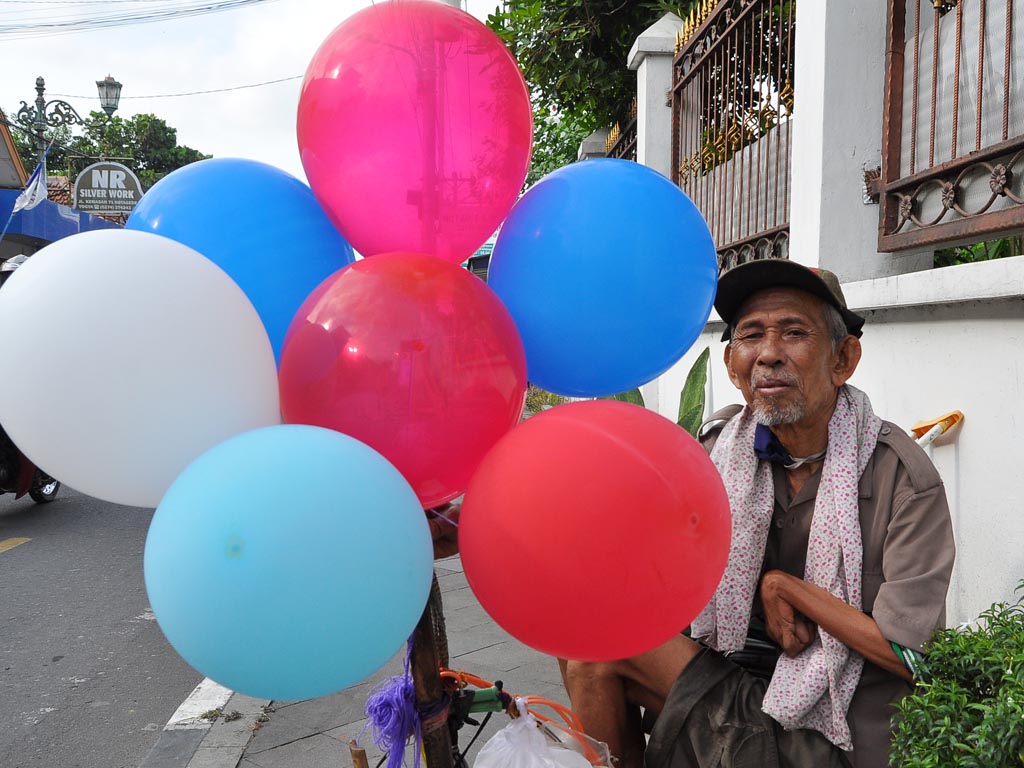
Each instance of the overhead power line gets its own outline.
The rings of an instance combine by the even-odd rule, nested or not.
[[[170,98],[226,92],[259,87],[301,79],[305,75],[297,75],[250,84],[213,89],[179,93],[141,95],[135,96],[129,95],[120,97],[121,102],[127,99],[145,99]],[[66,98],[99,100],[99,95],[85,96],[59,93],[55,93],[50,95]]]
[[[41,15],[0,23],[0,37],[10,40],[57,35],[128,25],[158,22],[231,10],[259,3],[271,2],[275,0],[221,0],[214,2],[207,0],[186,0],[182,2],[155,2],[151,0],[145,0],[136,8],[115,9],[109,12],[80,12],[74,16],[52,16],[52,8],[47,10],[51,16]]]

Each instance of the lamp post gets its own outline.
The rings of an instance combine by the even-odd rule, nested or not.
[[[70,104],[58,99],[47,101],[45,97],[45,82],[43,76],[38,76],[35,82],[37,96],[33,106],[22,101],[15,120],[30,131],[34,148],[41,163],[46,146],[44,131],[47,126],[52,127],[75,125],[84,125],[84,120]],[[96,82],[102,108],[110,117],[117,108],[122,84],[109,75],[105,79]]]
[[[83,125],[84,121],[74,108],[69,104],[61,100],[54,100],[46,101],[45,96],[45,82],[42,76],[36,78],[35,86],[37,94],[34,108],[30,105],[23,101],[16,117],[17,122],[31,130],[34,148],[41,163],[46,146],[44,131],[46,126],[55,127],[71,125]]]

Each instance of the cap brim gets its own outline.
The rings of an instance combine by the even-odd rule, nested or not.
[[[799,289],[818,297],[838,310],[850,335],[860,338],[865,319],[843,306],[822,279],[809,268],[791,261],[780,259],[764,259],[740,265],[724,273],[719,280],[714,307],[727,326],[722,341],[728,340],[730,327],[734,325],[736,315],[749,297],[757,291],[775,287],[789,287]]]

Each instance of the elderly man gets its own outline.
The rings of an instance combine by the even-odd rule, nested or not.
[[[875,416],[866,395],[846,383],[860,361],[863,318],[847,309],[836,276],[786,261],[768,260],[738,266],[721,277],[715,307],[727,325],[724,364],[746,403],[721,412],[702,428],[701,438],[723,478],[734,520],[728,565],[714,597],[685,634],[639,657],[608,663],[561,662],[566,687],[588,733],[606,742],[625,768],[682,768],[692,766],[888,766],[891,703],[908,692],[915,660],[934,629],[943,626],[945,598],[955,551],[942,481],[925,454],[901,429]],[[638,706],[659,713],[646,753]]]

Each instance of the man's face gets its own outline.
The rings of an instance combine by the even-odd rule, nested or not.
[[[857,341],[848,336],[834,353],[825,320],[825,302],[810,294],[794,288],[769,288],[753,294],[738,312],[731,342],[726,349],[725,360],[731,380],[739,388],[758,421],[768,426],[812,424],[830,418],[838,387],[854,372],[844,359],[848,341]]]

